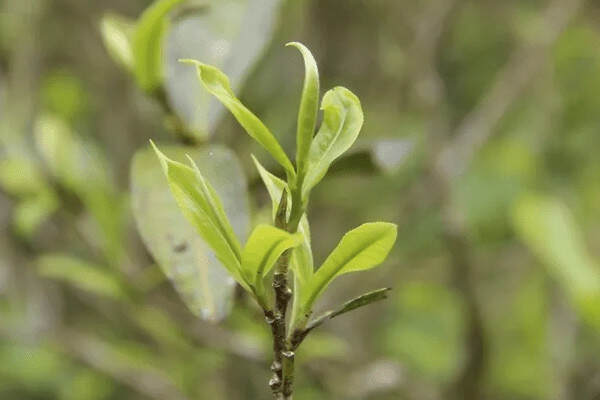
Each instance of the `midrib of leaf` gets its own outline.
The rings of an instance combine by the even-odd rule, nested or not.
[[[200,184],[200,188],[202,192],[207,199],[208,210],[211,214],[211,218],[208,219],[215,227],[226,243],[236,258],[239,264],[241,264],[241,253],[239,248],[235,244],[231,242],[231,239],[227,229],[223,224],[219,215],[218,207],[213,200],[214,198],[211,194],[211,190],[207,187],[203,177],[199,180]],[[219,222],[216,226],[212,220]],[[195,173],[200,174],[197,168]]]
[[[317,285],[316,290],[311,290],[310,296],[304,307],[305,309],[311,306],[315,299],[318,294],[322,291],[329,281],[335,277],[344,267],[346,265],[354,259],[361,253],[371,247],[385,236],[387,232],[383,232],[369,243],[362,247],[357,250],[340,263],[341,267],[333,270],[331,274],[325,275],[324,279],[317,279]],[[315,274],[315,277],[321,269],[320,267]]]

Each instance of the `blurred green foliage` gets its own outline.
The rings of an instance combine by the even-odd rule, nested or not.
[[[259,313],[243,295],[234,296],[231,315],[217,326],[200,320],[188,310],[146,250],[134,223],[129,178],[133,155],[152,138],[171,143],[211,141],[230,148],[240,157],[250,197],[250,226],[270,218],[271,206],[249,154],[265,155],[202,90],[171,58],[192,57],[218,66],[231,76],[235,92],[269,126],[288,154],[293,154],[302,65],[281,45],[295,39],[309,45],[319,64],[323,88],[344,83],[361,97],[366,125],[353,153],[333,164],[331,174],[315,189],[311,205],[313,246],[317,266],[335,246],[342,232],[371,219],[391,220],[399,224],[398,244],[386,265],[371,276],[344,275],[318,305],[325,309],[345,301],[348,293],[389,285],[395,288],[387,301],[327,322],[306,344],[298,370],[298,399],[466,399],[461,390],[476,386],[480,399],[596,399],[600,393],[599,324],[600,165],[598,158],[600,115],[600,8],[596,2],[431,0],[417,2],[338,0],[186,2],[159,23],[165,54],[160,90],[144,93],[131,73],[112,60],[119,53],[125,66],[128,33],[113,33],[117,48],[105,49],[102,31],[123,28],[121,21],[137,21],[151,1],[6,0],[0,4],[0,352],[0,399],[267,399],[269,337]],[[465,120],[480,121],[477,132],[490,131],[465,168],[444,190],[433,177],[438,154],[461,135]],[[457,225],[460,246],[454,246],[448,220]],[[465,274],[454,268],[461,257],[472,265]],[[108,24],[104,15],[123,15],[122,19]],[[183,125],[189,128],[182,138],[172,134]],[[281,176],[284,172],[273,163],[265,167]],[[497,84],[502,95],[487,97]]]

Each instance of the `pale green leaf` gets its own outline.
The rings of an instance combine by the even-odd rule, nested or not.
[[[516,203],[513,214],[513,222],[518,235],[544,263],[549,274],[559,282],[572,300],[579,308],[582,315],[594,326],[600,328],[600,267],[587,250],[584,238],[571,213],[567,207],[557,199],[536,195],[526,195]]]
[[[305,290],[302,294],[302,307],[305,312],[309,310],[316,299],[333,280],[337,276],[350,272],[371,269],[384,261],[391,249],[396,239],[397,233],[397,225],[390,223],[377,222],[364,224],[346,233],[338,245],[312,277]]]
[[[162,153],[153,145],[156,153],[160,161],[176,201],[186,218],[195,226],[199,233],[212,249],[217,257],[237,282],[249,291],[249,287],[241,272],[241,246],[225,213],[221,200],[212,186],[204,177],[195,164],[191,168],[181,163],[171,160]]]
[[[276,216],[282,196],[283,191],[286,190],[287,196],[287,218],[289,218],[291,211],[292,198],[288,186],[286,182],[272,174],[262,166],[253,154],[252,158],[272,201],[272,217],[274,222],[276,217]]]
[[[303,176],[306,170],[307,161],[310,148],[313,139],[318,111],[319,93],[319,74],[316,62],[311,52],[302,44],[298,42],[292,42],[285,45],[295,47],[301,52],[305,66],[305,76],[298,116],[297,127],[297,148],[296,161],[299,175]]]
[[[255,284],[269,273],[278,259],[284,251],[297,246],[301,243],[302,237],[300,233],[293,234],[277,228],[273,226],[261,224],[256,227],[251,234],[244,248],[242,255],[242,267],[248,281],[253,281]]]
[[[134,59],[134,74],[139,85],[143,89],[147,91],[152,91],[158,88],[162,84],[163,76],[163,65],[162,52],[165,33],[168,27],[168,21],[167,17],[168,13],[185,0],[158,0],[145,10],[138,20],[133,37],[132,47]]]
[[[135,30],[135,22],[114,14],[106,14],[101,18],[100,30],[104,44],[108,52],[114,61],[128,70],[133,70],[134,66],[134,61],[131,41]]]
[[[177,61],[182,58],[193,58],[222,69],[229,76],[232,88],[236,92],[241,88],[256,62],[260,60],[270,42],[277,25],[283,0],[221,0],[199,3],[190,2],[189,7],[203,7],[200,11],[190,12],[174,17],[165,39],[164,53],[165,75],[163,85],[170,104],[189,130],[197,136],[206,138],[216,134],[216,129],[225,110],[218,100],[204,90],[196,90],[199,83],[194,69]]]
[[[207,65],[194,60],[184,60],[196,66],[198,77],[208,92],[209,92],[221,101],[226,108],[233,114],[236,119],[249,135],[259,143],[279,164],[283,166],[289,176],[295,176],[294,168],[289,159],[274,136],[261,120],[243,105],[236,97],[231,88],[228,77],[216,67]]]
[[[342,87],[337,87],[326,92],[322,101],[321,108],[324,112],[323,121],[317,134],[311,144],[309,153],[308,168],[302,189],[304,199],[313,187],[324,177],[332,162],[348,150],[357,138],[363,123],[363,113],[359,99],[347,89]]]
[[[65,254],[48,254],[37,259],[38,271],[42,276],[53,279],[64,281],[79,289],[115,299],[123,299],[127,296],[120,281],[111,273],[109,268],[96,265],[90,263]]]
[[[191,311],[201,318],[215,321],[223,319],[230,312],[234,290],[235,282],[211,249],[198,233],[196,229],[183,215],[165,181],[160,178],[162,170],[152,149],[141,149],[135,155],[131,169],[131,193],[132,207],[137,226],[144,243],[152,255]],[[249,214],[245,180],[240,163],[231,151],[221,146],[210,146],[199,148],[172,145],[160,148],[168,157],[177,161],[186,161],[186,154],[190,155],[216,190],[223,202],[223,207],[239,240],[245,240],[249,223]]]

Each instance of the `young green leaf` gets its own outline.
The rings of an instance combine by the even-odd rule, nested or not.
[[[312,277],[305,291],[302,295],[302,310],[308,311],[316,299],[336,276],[350,272],[370,269],[384,261],[396,240],[397,232],[397,225],[390,223],[376,222],[364,224],[346,233],[338,245]]]
[[[298,42],[292,42],[285,45],[296,47],[301,53],[303,57],[305,66],[305,76],[297,123],[297,148],[296,161],[299,175],[304,176],[311,143],[313,139],[318,111],[319,91],[319,75],[317,65],[311,52],[302,44]]]
[[[308,220],[305,213],[301,218],[298,231],[302,236],[303,240],[300,246],[295,248],[292,254],[291,263],[290,267],[298,278],[301,284],[308,282],[312,276],[314,268],[313,263],[313,256],[311,246],[310,230]]]
[[[297,246],[302,242],[302,235],[298,233],[293,234],[269,225],[261,224],[256,227],[251,234],[244,248],[242,255],[242,265],[244,273],[248,281],[253,282],[257,282],[269,273],[272,268],[279,257],[284,251]]]
[[[256,227],[250,236],[242,254],[242,268],[248,282],[252,282],[253,289],[258,300],[263,306],[267,301],[267,294],[265,290],[264,279],[283,252],[300,244],[302,240],[300,233],[292,234],[278,228],[268,225],[261,224]]]
[[[228,77],[216,67],[204,64],[194,60],[181,60],[196,65],[198,77],[207,91],[220,100],[227,109],[231,112],[238,122],[252,138],[256,140],[264,149],[268,151],[279,164],[283,166],[289,176],[295,176],[294,167],[276,139],[273,135],[260,119],[242,104],[232,91]]]
[[[121,16],[111,14],[107,14],[102,17],[100,25],[100,29],[103,41],[106,48],[113,60],[128,70],[133,70],[134,66],[134,60],[132,46],[132,39],[135,28],[135,23]]]
[[[338,316],[354,310],[356,309],[387,298],[387,294],[392,288],[382,288],[364,294],[346,302],[342,306],[328,314],[328,318],[332,319]]]
[[[272,217],[274,222],[275,220],[276,214],[279,207],[279,203],[282,198],[283,191],[286,190],[287,196],[287,217],[288,219],[291,211],[292,198],[286,182],[272,174],[262,166],[253,154],[252,158],[272,201]]]
[[[245,288],[250,289],[241,272],[241,247],[225,213],[221,202],[215,190],[204,178],[194,163],[194,169],[169,159],[152,143],[169,183],[172,192],[179,206],[188,220],[196,227],[202,237],[214,251],[216,256],[223,264],[234,278]]]
[[[350,148],[358,136],[363,123],[363,113],[359,99],[348,89],[341,87],[337,87],[328,91],[323,98],[321,108],[324,112],[323,122],[310,147],[307,172],[302,189],[303,199],[307,196],[310,190],[324,177],[332,162]]]
[[[320,326],[326,321],[356,309],[387,298],[387,294],[392,288],[382,288],[364,294],[346,302],[336,309],[329,311],[310,321],[304,329],[293,334],[291,338],[292,345],[295,349],[302,342],[311,331]]]
[[[185,0],[158,0],[145,10],[139,19],[133,37],[132,47],[134,59],[134,73],[137,81],[141,88],[150,92],[156,89],[162,84],[163,74],[163,70],[162,49],[164,36],[168,26],[168,22],[166,18],[168,13]]]
[[[235,287],[235,281],[196,229],[185,217],[179,208],[169,187],[162,179],[157,179],[163,172],[154,152],[151,148],[144,148],[137,151],[131,164],[131,205],[137,228],[146,247],[167,277],[192,313],[203,320],[219,321],[225,318],[231,310]],[[196,147],[170,145],[161,146],[161,150],[171,159],[185,163],[187,154],[192,157],[201,170],[203,175],[216,190],[223,202],[223,208],[239,240],[245,242],[249,223],[249,214],[245,178],[239,161],[232,151],[224,147],[215,145]]]
[[[302,215],[298,228],[298,233],[302,234],[303,239],[302,243],[293,250],[290,261],[290,268],[294,274],[294,285],[291,321],[295,322],[300,312],[300,300],[307,284],[311,279],[314,270],[309,223],[306,214]]]

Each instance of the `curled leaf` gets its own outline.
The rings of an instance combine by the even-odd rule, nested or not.
[[[305,76],[297,123],[297,150],[296,161],[299,175],[303,176],[306,169],[307,160],[314,133],[318,110],[319,92],[319,76],[317,64],[311,52],[302,44],[298,42],[292,42],[285,45],[296,47],[300,52],[304,60],[305,68]]]
[[[323,97],[321,108],[325,112],[322,124],[310,147],[307,172],[302,189],[304,199],[313,187],[320,182],[325,175],[332,162],[350,148],[357,138],[363,123],[363,114],[360,102],[357,96],[347,89],[342,87],[337,87],[328,91]]]

